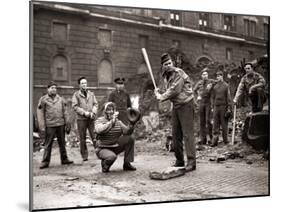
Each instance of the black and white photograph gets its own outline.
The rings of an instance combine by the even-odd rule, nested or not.
[[[230,13],[223,11],[217,12],[168,8],[134,7],[126,5],[113,5],[67,2],[29,1],[29,8],[29,69],[30,139],[29,143],[30,211],[123,206],[183,202],[207,201],[249,197],[266,197],[270,195],[270,99],[270,16],[263,14]]]

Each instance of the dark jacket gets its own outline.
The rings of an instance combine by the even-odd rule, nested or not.
[[[254,72],[253,75],[253,80],[250,81],[248,78],[248,74],[244,75],[241,80],[238,86],[234,100],[235,98],[236,102],[241,95],[241,94],[245,92],[247,95],[249,91],[249,88],[253,86],[254,85],[260,84],[262,88],[264,88],[266,83],[266,82],[263,76],[260,74],[256,72]]]
[[[86,111],[94,113],[96,116],[98,108],[98,104],[95,96],[94,93],[88,90],[87,91],[87,98],[81,91],[80,89],[73,94],[72,101],[72,106],[77,114],[77,119],[82,120],[84,120],[89,119],[84,115]]]
[[[205,80],[199,80],[195,86],[194,89],[194,93],[197,99],[201,99],[200,102],[200,104],[210,104],[211,102],[211,94],[214,84],[215,86],[216,81],[212,79],[209,79]]]
[[[54,127],[61,126],[67,123],[68,121],[67,117],[68,119],[66,108],[66,104],[63,98],[58,95],[57,95],[53,98],[46,94],[40,98],[38,105],[38,109],[37,111],[42,114],[43,120],[39,120],[43,122],[44,123],[40,123],[41,128],[50,127]],[[42,130],[44,129],[39,129]]]
[[[113,91],[109,94],[108,101],[110,102],[114,102],[116,105],[116,109],[119,113],[118,119],[119,118],[123,123],[127,124],[128,123],[127,114],[127,108],[131,107],[131,102],[130,97],[128,93],[122,90],[118,91],[117,90],[117,89]]]
[[[171,75],[170,76],[167,80],[167,88],[166,92],[162,94],[160,101],[163,101],[170,100],[175,108],[179,107],[182,105],[187,103],[192,100],[194,96],[193,95],[192,85],[191,81],[189,77],[182,69],[178,68],[172,67],[170,71],[171,71]]]
[[[224,105],[227,106],[231,106],[231,100],[229,87],[227,83],[223,81],[221,82],[217,82],[215,86],[213,87],[212,94],[212,106],[220,106]]]

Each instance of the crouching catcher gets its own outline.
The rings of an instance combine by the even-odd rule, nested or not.
[[[102,172],[109,172],[110,167],[111,167],[117,158],[117,155],[124,151],[124,158],[123,171],[134,171],[137,169],[130,163],[134,161],[134,147],[135,141],[131,135],[134,129],[135,123],[140,119],[140,113],[136,110],[129,108],[127,112],[129,120],[128,126],[121,121],[117,118],[119,114],[116,110],[116,105],[112,102],[107,102],[104,106],[104,112],[103,116],[97,119],[95,125],[95,131],[97,134],[97,147],[96,152],[97,156],[101,161]]]

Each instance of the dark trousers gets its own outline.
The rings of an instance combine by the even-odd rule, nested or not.
[[[260,88],[255,88],[257,89],[253,89],[252,93],[249,96],[250,99],[252,103],[252,112],[258,112],[262,111],[263,107],[264,102],[265,104],[266,99],[264,91],[264,89]]]
[[[86,142],[86,135],[87,129],[88,129],[90,136],[93,142],[95,141],[94,132],[94,120],[92,119],[87,119],[85,120],[77,120],[77,124],[80,141],[80,152],[83,160],[86,159],[88,159],[88,150]],[[94,145],[95,147],[95,144]]]
[[[67,160],[67,154],[65,146],[65,129],[64,124],[63,126],[53,127],[48,127],[46,128],[45,147],[42,163],[50,163],[51,157],[51,153],[52,149],[53,141],[56,135],[59,147],[61,162]]]
[[[180,162],[184,161],[183,146],[183,141],[185,146],[187,159],[188,163],[192,161],[193,162],[195,162],[196,157],[195,153],[194,132],[193,126],[194,124],[194,108],[193,101],[191,101],[186,104],[183,105],[178,108],[173,108],[172,113],[172,131],[173,139],[175,150],[175,155],[176,159]]]
[[[207,133],[207,131],[210,138],[211,140],[212,138],[212,132],[211,115],[211,108],[210,104],[200,104],[199,106],[200,124],[200,138],[202,143],[203,141],[204,145],[207,141],[207,137],[206,139]]]
[[[220,133],[220,125],[222,129],[222,133],[223,141],[224,143],[228,143],[227,135],[228,133],[228,120],[229,119],[225,118],[225,114],[227,110],[227,106],[225,105],[221,105],[219,106],[215,106],[214,109],[213,113],[214,119],[214,139],[218,139],[218,137]]]
[[[107,147],[99,147],[96,152],[98,158],[105,161],[106,164],[111,166],[117,158],[117,155],[124,151],[124,163],[129,162],[133,162],[134,160],[134,146],[135,142],[133,137],[131,136],[121,136],[118,140],[118,146],[109,148]]]

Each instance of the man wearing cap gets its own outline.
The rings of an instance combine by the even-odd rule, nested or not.
[[[258,112],[262,111],[263,107],[264,102],[265,104],[266,98],[265,93],[264,91],[266,83],[264,77],[260,74],[254,71],[253,66],[251,63],[246,63],[243,69],[247,72],[246,73],[242,78],[239,84],[237,89],[236,94],[233,100],[234,104],[237,104],[239,98],[243,93],[248,97],[250,98],[252,105],[252,112]]]
[[[114,102],[116,105],[116,109],[119,113],[118,119],[122,121],[124,124],[128,124],[127,113],[126,115],[127,108],[131,107],[131,101],[129,95],[125,90],[124,84],[125,80],[126,79],[122,78],[119,77],[114,80],[116,88],[116,89],[109,94],[108,101],[110,102]]]
[[[184,159],[183,148],[183,141],[185,146],[186,152],[187,162],[186,167],[186,171],[191,171],[196,169],[196,162],[195,147],[193,131],[194,113],[193,97],[192,85],[189,77],[182,69],[175,67],[173,61],[168,53],[164,53],[161,57],[162,73],[163,78],[167,80],[167,87],[166,91],[162,94],[160,94],[159,90],[155,90],[156,98],[160,101],[164,101],[169,100],[173,103],[172,118],[172,129],[173,141],[175,149],[175,154],[176,160],[173,166],[179,167],[185,165]]]
[[[231,110],[231,100],[229,86],[224,80],[223,77],[223,72],[221,71],[216,72],[217,78],[217,82],[212,91],[212,103],[214,122],[213,137],[211,145],[212,147],[217,146],[219,138],[220,130],[220,125],[222,129],[222,135],[224,144],[228,144],[228,137],[227,139],[228,131],[228,118],[230,117],[227,117]]]
[[[95,142],[94,131],[94,120],[95,120],[98,108],[98,104],[95,96],[93,92],[89,91],[87,88],[87,79],[84,77],[79,77],[78,82],[80,89],[73,94],[72,101],[72,106],[77,114],[77,124],[80,141],[80,151],[83,161],[88,161],[88,151],[86,141],[86,134],[88,128],[88,130],[93,143],[94,147],[96,146]]]
[[[59,148],[60,154],[61,164],[72,164],[73,162],[68,159],[66,150],[65,145],[65,128],[70,126],[66,109],[66,105],[64,99],[57,94],[57,84],[53,81],[48,84],[47,89],[47,94],[41,97],[38,104],[37,113],[38,116],[40,121],[39,125],[41,133],[45,135],[45,147],[42,162],[40,166],[40,169],[48,168],[51,158],[51,154],[53,142],[54,138],[57,137]]]
[[[117,155],[124,151],[124,156],[123,171],[134,171],[137,169],[130,163],[134,161],[134,146],[135,142],[130,135],[133,132],[135,123],[138,121],[140,115],[138,112],[136,115],[136,119],[130,119],[129,125],[125,125],[122,121],[118,119],[118,111],[116,111],[116,107],[115,103],[111,102],[105,102],[103,109],[103,116],[99,117],[96,121],[95,128],[97,135],[97,144],[96,155],[101,161],[102,172],[109,172],[110,167],[111,167],[117,158]]]
[[[215,83],[215,81],[211,79],[208,79],[208,69],[206,66],[201,72],[201,77],[202,79],[198,81],[194,88],[194,92],[196,101],[199,105],[200,128],[200,141],[199,143],[203,145],[208,143],[207,142],[207,132],[211,141],[212,139],[212,134],[211,113],[211,92],[213,87]]]

